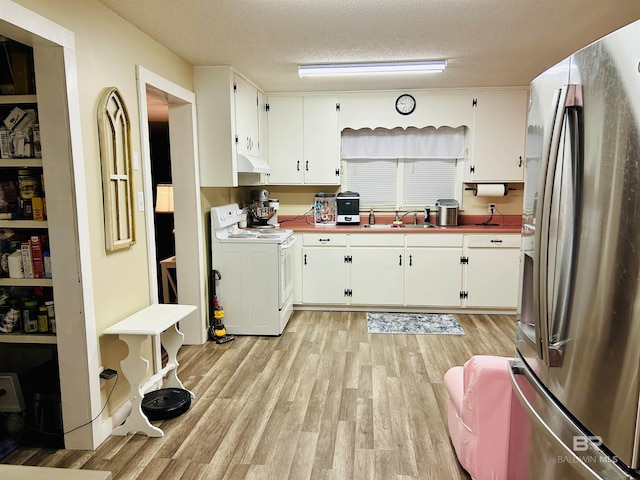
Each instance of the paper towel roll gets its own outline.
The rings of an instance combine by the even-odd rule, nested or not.
[[[474,196],[483,197],[487,197],[506,196],[508,191],[506,184],[477,184],[474,188]]]

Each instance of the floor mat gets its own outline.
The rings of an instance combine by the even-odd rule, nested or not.
[[[427,314],[405,313],[371,313],[367,312],[367,325],[369,333],[389,333],[412,334],[433,334],[456,335],[465,335],[464,331],[453,315],[447,314]]]

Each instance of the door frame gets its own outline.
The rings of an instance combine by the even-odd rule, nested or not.
[[[90,246],[89,217],[83,151],[82,130],[75,50],[75,37],[73,32],[10,0],[0,0],[0,31],[8,37],[33,47],[37,86],[37,97],[43,142],[47,147],[43,168],[47,177],[48,229],[50,241],[56,245],[53,284],[55,297],[56,316],[61,319],[56,336],[60,380],[62,417],[65,431],[64,440],[65,449],[95,449],[111,431],[111,421],[98,420],[103,409],[100,389],[97,336],[93,295],[94,290]],[[38,81],[38,74],[46,76],[47,82]],[[72,428],[79,425],[86,428]]]
[[[197,142],[197,125],[195,105],[195,94],[139,65],[137,69],[138,95],[141,140],[142,166],[148,258],[149,266],[150,303],[158,303],[157,271],[160,259],[156,258],[155,247],[154,212],[147,102],[147,84],[166,93],[169,109],[169,127],[171,168],[174,193],[174,214],[177,282],[180,303],[194,305],[198,309],[180,322],[180,330],[184,335],[184,344],[202,344],[207,340],[205,282],[206,262],[201,201],[200,196],[199,165]]]

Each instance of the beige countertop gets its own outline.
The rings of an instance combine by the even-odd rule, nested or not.
[[[497,233],[501,234],[510,233],[521,234],[521,215],[498,215],[493,217],[489,225],[484,224],[488,219],[489,215],[458,215],[458,226],[431,228],[424,228],[422,218],[418,217],[418,228],[412,226],[412,215],[407,215],[403,220],[403,226],[392,227],[394,215],[377,215],[374,228],[368,228],[368,215],[360,215],[363,222],[359,225],[335,225],[331,226],[325,225],[317,226],[313,225],[313,216],[280,216],[278,219],[280,223],[280,228],[291,229],[296,233],[319,233],[323,232],[340,233],[417,233],[422,234],[429,233]],[[381,227],[384,225],[390,228]]]

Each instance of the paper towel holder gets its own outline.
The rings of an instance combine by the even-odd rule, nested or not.
[[[516,188],[510,187],[509,188],[508,183],[476,183],[471,187],[466,187],[465,190],[468,191],[473,191],[473,196],[478,196],[478,190],[482,191],[484,187],[480,187],[478,186],[496,187],[500,187],[500,189],[494,188],[491,189],[498,192],[494,195],[490,196],[507,196],[509,190],[516,190]]]

